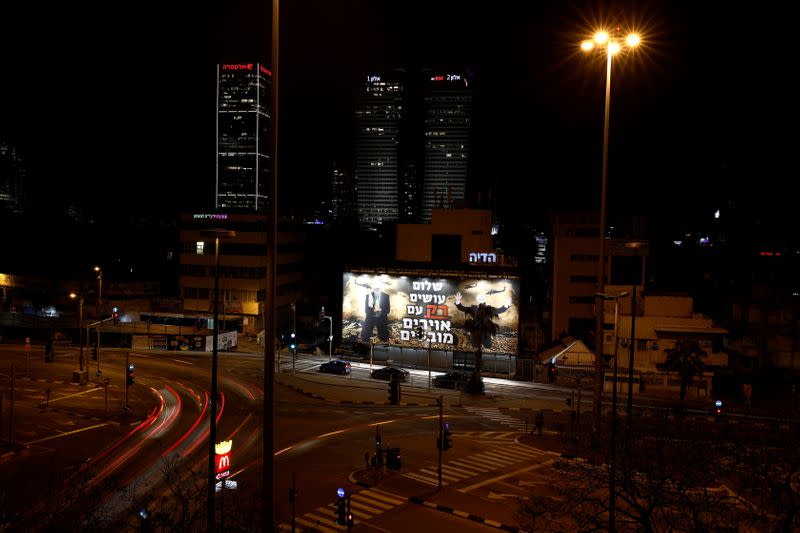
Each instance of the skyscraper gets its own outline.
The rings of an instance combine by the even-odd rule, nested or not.
[[[271,73],[264,65],[257,63],[241,64],[222,64],[217,66],[217,147],[215,193],[215,208],[240,211],[262,212],[266,210],[266,192],[270,166],[269,143],[270,97]]]
[[[26,170],[13,145],[4,142],[0,142],[0,211],[15,212],[21,212],[24,206],[23,189],[23,184],[25,180]]]
[[[356,110],[356,172],[358,188],[358,210],[360,226],[367,228],[398,219],[398,182],[400,127],[403,111],[404,87],[402,81],[402,71],[394,71],[389,75],[367,75]]]
[[[344,226],[356,225],[358,220],[357,199],[357,186],[354,179],[352,171],[346,169],[334,162],[332,173],[332,191],[331,214],[333,220],[338,224]]]
[[[426,88],[424,99],[424,182],[422,200],[422,222],[431,222],[431,209],[438,206],[451,207],[455,202],[464,200],[469,163],[472,99],[471,81],[467,74],[454,74],[432,71],[423,71]]]

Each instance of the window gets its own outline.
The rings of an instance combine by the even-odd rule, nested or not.
[[[197,241],[196,244],[196,254],[199,255],[203,255],[204,253],[204,242],[202,241]]]
[[[612,343],[613,341],[614,335],[612,334],[606,334],[605,338],[605,342],[608,343]]]
[[[570,257],[570,261],[575,262],[599,262],[599,254],[572,254]]]
[[[711,340],[707,340],[706,338],[706,340],[702,340],[701,343],[704,348],[709,348],[713,345],[712,344]]]
[[[637,339],[637,348],[636,346],[637,351],[646,351],[647,349],[647,339]]]
[[[597,275],[570,275],[570,283],[597,283],[598,277]]]
[[[654,350],[658,350],[659,348],[659,343],[656,341],[654,341],[651,345],[651,349]]]
[[[595,296],[569,296],[569,304],[593,304],[595,301]]]

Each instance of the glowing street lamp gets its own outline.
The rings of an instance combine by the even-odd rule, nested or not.
[[[632,49],[640,44],[640,38],[635,32],[628,35],[623,39],[619,34],[619,27],[613,34],[603,30],[597,31],[590,40],[584,40],[581,44],[581,48],[584,52],[588,53],[596,49],[605,50],[607,58],[603,142],[600,227],[599,236],[600,240],[599,271],[598,279],[599,285],[598,293],[603,293],[605,288],[605,245],[608,154],[609,123],[610,115],[612,58],[624,51]],[[597,312],[595,342],[595,374],[593,412],[593,429],[596,434],[599,429],[601,409],[602,383],[601,376],[603,367],[602,318],[602,312]]]

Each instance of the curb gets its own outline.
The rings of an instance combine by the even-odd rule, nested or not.
[[[505,531],[516,533],[522,533],[521,529],[515,526],[512,526],[481,517],[467,512],[455,509],[442,505],[414,496],[408,499],[409,502],[424,506],[438,511],[447,513],[464,518]]]
[[[103,421],[115,426],[127,426],[138,425],[142,423],[145,419],[140,419],[124,423],[119,421],[104,418],[92,415],[89,415],[65,409],[46,407],[42,407],[41,404],[38,408],[43,411],[59,413],[82,419],[96,421]]]
[[[319,400],[344,405],[367,405],[392,406],[391,402],[364,401],[346,400],[329,400],[322,396],[305,390],[297,386],[276,380],[277,383],[306,396]],[[398,406],[429,407],[435,406],[434,404],[411,402],[401,402]]]
[[[408,497],[408,502],[424,506],[441,512],[445,512],[451,514],[493,527],[505,531],[516,533],[523,533],[523,530],[515,526],[512,526],[488,519],[463,511],[446,506],[434,503],[417,496]],[[356,480],[353,471],[348,476],[348,480],[354,484],[367,489],[372,488],[372,485],[362,481]]]

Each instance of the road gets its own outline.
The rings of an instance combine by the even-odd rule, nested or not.
[[[466,530],[494,528],[453,514],[461,508],[499,524],[514,524],[517,504],[532,487],[546,484],[555,453],[549,448],[518,444],[518,438],[527,428],[525,412],[506,409],[511,404],[525,408],[566,410],[564,401],[573,391],[555,386],[486,378],[487,400],[467,401],[456,391],[428,390],[428,371],[411,369],[411,380],[403,392],[426,406],[369,405],[318,400],[280,385],[275,388],[275,476],[277,520],[287,528],[293,513],[287,494],[294,478],[298,492],[295,513],[298,525],[325,532],[343,529],[332,521],[338,487],[351,493],[356,530],[404,531],[411,515],[421,532],[453,528],[453,520]],[[77,363],[77,349],[63,349],[51,365],[32,357],[28,371],[15,379],[14,434],[16,442],[26,445],[1,455],[0,462],[9,479],[19,480],[13,492],[6,492],[5,514],[38,530],[55,518],[51,505],[57,501],[72,511],[56,515],[60,523],[99,529],[135,528],[138,510],[146,507],[153,518],[170,516],[182,500],[186,505],[188,520],[202,523],[207,452],[210,356],[191,352],[132,353],[137,382],[129,389],[131,412],[123,413],[125,356],[122,350],[106,350],[101,357],[103,374],[84,386],[71,384],[68,379]],[[237,487],[219,496],[219,518],[244,521],[254,510],[260,493],[263,386],[263,358],[260,354],[221,353],[219,364],[220,409],[218,415],[218,441],[233,439],[231,477]],[[306,356],[294,363],[294,373],[328,393],[352,400],[371,394],[386,395],[387,383],[369,379],[369,365],[354,366],[351,376],[319,376],[318,367],[327,357]],[[364,453],[374,454],[376,430],[383,444],[401,448],[403,467],[396,472],[365,468]],[[453,431],[454,446],[442,455],[442,488],[438,487],[437,412],[435,397],[445,395],[444,415]],[[21,347],[0,346],[0,366],[25,368]],[[567,412],[548,415],[546,433],[556,434],[554,420],[567,420]],[[6,389],[3,425],[8,440],[9,393]],[[283,359],[282,375],[292,375],[292,360]],[[0,375],[0,385],[8,390],[10,371]],[[102,378],[109,378],[107,413]],[[194,490],[178,494],[174,490],[194,482]],[[95,498],[89,507],[81,496],[91,492]],[[434,511],[432,502],[453,512]],[[589,412],[589,399],[582,408]]]

